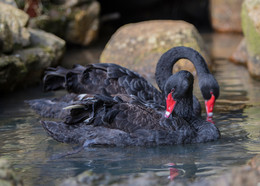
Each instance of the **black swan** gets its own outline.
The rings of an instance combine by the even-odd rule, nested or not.
[[[115,64],[111,64],[101,63],[88,65],[85,67],[77,65],[71,71],[61,67],[55,68],[49,68],[44,78],[44,89],[45,91],[61,89],[65,89],[72,93],[81,94],[87,93],[90,94],[94,94],[99,93],[102,89],[111,94],[115,94],[119,93],[123,94],[134,95],[147,102],[159,104],[165,107],[165,96],[163,92],[163,88],[166,81],[172,74],[172,69],[175,63],[181,58],[185,58],[191,61],[195,66],[198,76],[200,89],[204,99],[207,113],[207,120],[212,122],[213,110],[214,104],[219,95],[219,86],[215,78],[209,71],[206,63],[202,56],[198,52],[191,48],[185,47],[174,47],[162,55],[158,62],[155,75],[158,86],[162,92],[159,91],[141,76],[138,74],[130,70]],[[195,95],[193,98],[194,105],[193,106],[193,114],[199,116],[201,113],[201,107]]]
[[[136,145],[158,145],[175,144],[198,143],[212,141],[218,139],[220,135],[219,131],[215,125],[202,119],[193,114],[193,77],[191,73],[187,71],[181,71],[168,78],[163,89],[167,96],[167,108],[170,107],[169,114],[165,117],[165,110],[160,107],[156,109],[149,107],[151,104],[145,104],[145,101],[136,96],[131,96],[131,102],[124,100],[124,96],[112,96],[107,93],[103,94],[97,94],[92,97],[83,98],[81,101],[75,101],[73,105],[67,107],[70,111],[64,122],[46,121],[42,121],[42,125],[49,135],[59,142],[72,143],[80,144],[84,146],[107,145],[121,146]]]

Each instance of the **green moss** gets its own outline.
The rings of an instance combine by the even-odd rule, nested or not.
[[[247,8],[247,4],[244,2],[242,6],[242,13],[241,11],[242,23],[243,33],[244,33],[247,45],[247,49],[248,49],[250,55],[252,56],[256,55],[260,55],[260,34],[256,29],[254,24],[250,17],[249,17]]]
[[[65,32],[67,24],[67,20],[60,17],[56,18],[48,17],[39,17],[34,19],[35,24],[37,27],[38,28],[54,34],[60,37],[64,37],[65,36]]]

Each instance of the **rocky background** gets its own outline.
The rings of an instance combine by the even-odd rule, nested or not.
[[[202,53],[210,68],[212,67],[211,54],[206,47],[200,34],[207,32],[221,32],[242,33],[242,25],[245,38],[238,47],[238,51],[231,56],[231,60],[237,63],[248,65],[250,74],[256,78],[260,78],[259,65],[258,48],[254,38],[258,38],[257,16],[258,10],[254,0],[246,0],[242,7],[242,0],[203,0],[193,1],[185,0],[181,1],[173,0],[130,1],[124,2],[117,0],[107,1],[103,0],[0,0],[0,93],[7,93],[40,82],[44,71],[47,67],[61,65],[69,68],[74,64],[79,63],[83,64],[101,62],[110,62],[117,63],[140,72],[147,77],[152,76],[154,67],[160,56],[171,47],[182,45],[192,47]],[[175,66],[176,70],[183,68],[195,73],[193,66],[183,59]],[[70,51],[74,51],[75,55],[70,55]],[[243,20],[241,25],[241,10]]]

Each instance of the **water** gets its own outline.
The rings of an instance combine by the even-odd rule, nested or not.
[[[24,102],[24,100],[37,98],[59,96],[66,93],[62,91],[54,93],[42,93],[40,87],[36,87],[2,97],[0,100],[0,156],[9,160],[15,169],[23,178],[25,185],[56,185],[61,182],[64,178],[77,175],[86,170],[90,170],[97,173],[102,173],[109,172],[114,175],[129,175],[133,173],[141,173],[149,171],[154,171],[160,176],[166,179],[169,175],[169,167],[168,163],[174,163],[180,174],[176,179],[180,180],[184,179],[192,181],[203,178],[210,179],[214,178],[235,167],[245,164],[251,157],[260,152],[260,83],[250,78],[246,69],[243,67],[235,65],[222,58],[216,58],[215,76],[219,83],[221,88],[221,95],[216,104],[214,120],[221,132],[222,137],[219,141],[202,144],[153,147],[127,147],[123,148],[113,147],[109,147],[87,148],[79,153],[69,156],[57,159],[52,159],[58,155],[77,148],[77,146],[59,143],[48,137],[39,122],[42,118],[35,114]],[[195,93],[203,103],[197,87]]]

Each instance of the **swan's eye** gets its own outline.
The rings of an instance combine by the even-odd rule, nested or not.
[[[175,90],[175,88],[173,88],[172,87],[171,92],[174,92]]]

